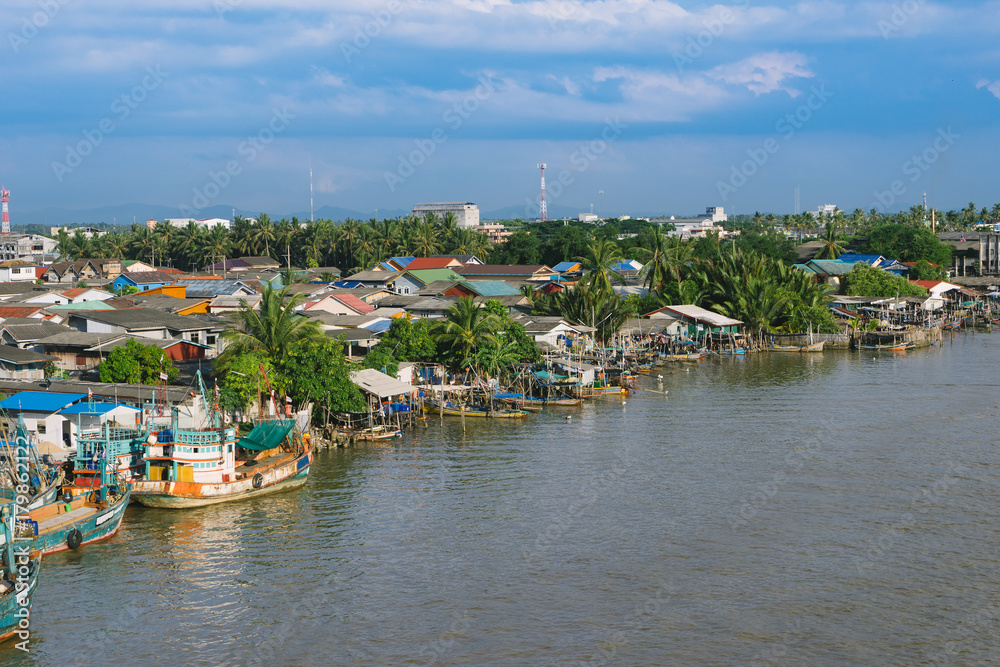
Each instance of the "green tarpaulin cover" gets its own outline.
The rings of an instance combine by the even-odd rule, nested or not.
[[[279,419],[261,422],[254,426],[250,433],[239,440],[237,445],[248,450],[261,451],[277,448],[295,426],[295,419]]]

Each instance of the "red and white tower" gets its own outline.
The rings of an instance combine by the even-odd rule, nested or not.
[[[2,228],[0,228],[0,233],[7,235],[11,232],[10,227],[8,207],[10,193],[4,188],[0,186],[0,199],[2,199]]]
[[[547,212],[546,200],[545,181],[545,169],[547,165],[544,163],[540,163],[536,166],[541,170],[541,179],[540,202],[539,206],[540,218],[542,222],[546,222]]]

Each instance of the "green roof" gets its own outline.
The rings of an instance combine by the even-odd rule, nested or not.
[[[815,267],[813,270],[817,273],[822,272],[828,275],[835,276],[846,275],[854,268],[854,264],[845,263],[838,260],[810,260],[806,266]],[[819,271],[815,271],[817,267]]]
[[[487,298],[491,297],[521,295],[520,291],[502,280],[477,280],[473,281],[463,281],[465,285],[474,291],[479,295]]]
[[[814,274],[817,272],[805,264],[794,264],[793,267],[794,268],[807,273]]]
[[[114,307],[102,301],[93,300],[84,302],[54,305],[46,307],[46,310],[70,311],[83,310],[88,310],[92,311],[103,310],[114,310]]]
[[[456,281],[464,281],[464,278],[450,269],[421,269],[405,272],[425,285],[429,284],[435,281],[443,280]]]

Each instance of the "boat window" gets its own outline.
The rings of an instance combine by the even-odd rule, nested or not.
[[[193,448],[193,453],[199,453],[199,449],[200,448],[197,447]]]

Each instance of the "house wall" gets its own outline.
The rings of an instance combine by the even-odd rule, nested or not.
[[[397,294],[407,295],[416,294],[424,285],[412,277],[408,276],[404,274],[397,277],[392,287],[393,291]]]
[[[5,379],[40,380],[44,379],[44,366],[45,362],[34,362],[30,364],[15,365],[4,361],[0,361],[0,378]]]
[[[343,315],[354,316],[360,314],[356,311],[335,299],[330,298],[326,298],[318,302],[308,309],[308,312],[326,312],[335,315]]]

